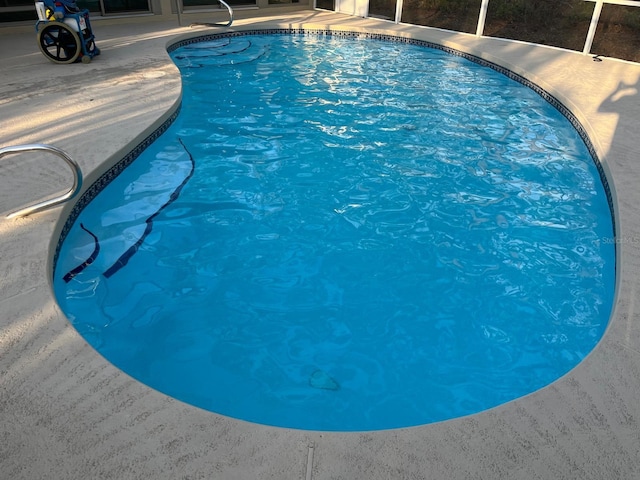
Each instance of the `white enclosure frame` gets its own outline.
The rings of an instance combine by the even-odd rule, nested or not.
[[[582,53],[588,55],[590,52],[595,34],[602,10],[603,4],[608,4],[635,7],[640,7],[640,1],[628,0],[583,0],[595,3],[592,17]],[[364,17],[368,16],[368,0],[335,0],[335,12]],[[490,0],[482,0],[477,24],[476,35],[479,37],[483,35],[488,7]],[[396,8],[395,23],[401,23],[401,19],[403,4],[403,0],[396,0]]]

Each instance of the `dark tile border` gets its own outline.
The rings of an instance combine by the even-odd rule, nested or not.
[[[170,45],[166,50],[170,53],[183,46],[217,39],[253,35],[291,35],[322,36],[342,38],[363,38],[415,45],[436,49],[451,55],[464,58],[482,66],[490,68],[533,90],[562,114],[574,127],[587,147],[597,169],[607,198],[611,216],[613,229],[612,236],[616,235],[616,221],[613,197],[607,176],[594,146],[585,129],[573,113],[553,95],[524,77],[502,66],[468,53],[428,41],[385,34],[336,30],[290,28],[292,29],[260,29],[241,31],[232,31],[203,35],[179,41]],[[106,172],[83,193],[72,209],[61,231],[54,254],[53,263],[54,276],[60,248],[71,228],[82,211],[90,202],[168,128],[178,116],[180,109],[179,107],[167,120],[129,153]]]

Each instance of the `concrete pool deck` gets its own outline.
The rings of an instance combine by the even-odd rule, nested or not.
[[[542,87],[569,107],[585,127],[609,176],[617,211],[618,283],[614,312],[603,340],[581,364],[550,386],[508,404],[471,416],[415,428],[359,433],[312,432],[269,427],[223,417],[182,403],[150,389],[117,370],[82,339],[59,310],[51,290],[51,262],[61,220],[68,214],[71,204],[25,218],[6,220],[6,214],[23,204],[67,188],[72,179],[64,165],[48,155],[8,156],[0,161],[0,337],[0,478],[15,479],[317,479],[565,479],[630,480],[640,478],[640,312],[635,310],[640,287],[640,65],[606,58],[599,62],[577,52],[309,10],[275,16],[237,20],[230,30],[294,27],[361,30],[411,36],[472,53],[516,71]],[[30,143],[50,143],[68,152],[83,168],[86,188],[111,164],[119,160],[169,116],[180,100],[180,76],[166,53],[166,45],[183,35],[224,31],[220,29],[178,27],[176,21],[105,25],[93,22],[101,55],[90,64],[53,65],[38,51],[34,31],[0,34],[0,147]]]

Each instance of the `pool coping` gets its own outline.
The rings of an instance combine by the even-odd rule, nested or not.
[[[535,83],[570,109],[588,134],[609,181],[617,218],[618,268],[615,309],[603,340],[581,364],[552,385],[515,401],[475,415],[419,427],[376,432],[346,433],[300,431],[251,424],[212,414],[171,399],[132,380],[103,359],[72,329],[54,302],[50,284],[52,253],[71,204],[24,219],[0,220],[0,241],[4,279],[0,281],[0,370],[3,390],[0,399],[3,422],[0,468],[13,478],[468,478],[559,478],[628,479],[640,477],[640,329],[634,305],[640,289],[635,266],[640,260],[640,217],[635,208],[640,199],[634,188],[640,178],[640,148],[634,141],[640,132],[640,65],[606,58],[600,63],[576,52],[324,12],[306,11],[272,18],[243,19],[230,30],[292,28],[346,30],[416,38],[446,46],[503,66]],[[180,102],[180,79],[165,50],[171,43],[206,32],[157,23],[131,34],[122,26],[103,27],[103,56],[90,65],[51,66],[22,36],[25,46],[3,50],[8,82],[0,88],[0,114],[16,121],[4,129],[3,145],[46,140],[70,152],[87,173],[84,191],[108,169],[176,112]],[[93,97],[91,109],[61,103],[50,119],[45,113],[55,89],[35,80],[29,85],[29,76],[42,80],[56,78],[78,89],[68,96],[79,105],[89,96]],[[59,117],[70,121],[87,114],[108,138],[87,138],[87,129],[74,134],[54,126]],[[77,79],[89,70],[98,85],[87,85]],[[8,185],[18,193],[36,189],[28,184]],[[0,36],[0,43],[20,41]],[[126,46],[136,44],[137,51],[127,51]]]

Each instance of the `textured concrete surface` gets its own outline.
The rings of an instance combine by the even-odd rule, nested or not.
[[[227,418],[177,402],[136,382],[104,360],[75,332],[57,306],[50,285],[51,256],[57,228],[71,206],[61,207],[28,218],[7,220],[5,214],[23,203],[66,188],[71,176],[52,157],[6,157],[0,164],[0,240],[0,478],[5,479],[341,479],[532,479],[631,480],[640,478],[640,313],[635,309],[640,293],[640,65],[605,58],[599,63],[576,52],[312,11],[277,17],[238,20],[233,29],[261,26],[360,29],[423,38],[476,54],[513,69],[542,86],[570,107],[588,130],[615,190],[619,245],[618,286],[614,313],[603,340],[586,360],[559,381],[528,396],[480,414],[422,427],[367,433],[324,433],[271,428]],[[90,64],[53,65],[38,52],[33,31],[0,35],[0,146],[37,142],[51,143],[69,152],[82,165],[87,185],[161,122],[180,101],[179,73],[166,54],[166,45],[178,36],[197,32],[173,23],[146,23],[137,25],[93,25],[103,54]]]

